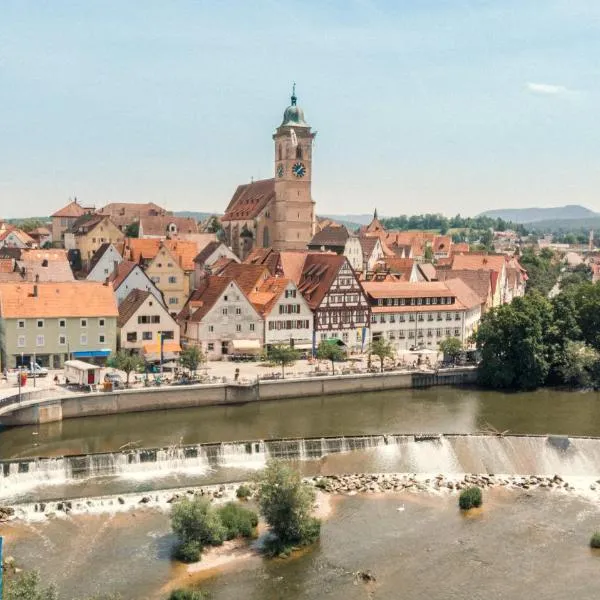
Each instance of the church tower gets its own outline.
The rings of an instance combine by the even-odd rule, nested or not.
[[[313,238],[315,217],[314,210],[315,205],[311,193],[312,167],[312,143],[316,135],[305,121],[303,111],[297,104],[294,84],[290,106],[285,110],[282,122],[273,136],[275,148],[275,198],[273,204],[273,220],[272,245],[275,250],[285,250],[306,249],[308,242]]]

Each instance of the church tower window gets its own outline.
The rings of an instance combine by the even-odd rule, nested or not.
[[[296,148],[296,159],[302,159],[303,157],[302,148],[299,144]]]

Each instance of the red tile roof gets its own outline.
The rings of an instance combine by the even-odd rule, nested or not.
[[[68,204],[51,215],[51,217],[65,217],[76,218],[81,216],[86,213],[83,207],[75,200]]]
[[[269,202],[275,198],[275,179],[268,179],[255,181],[251,183],[238,186],[229,204],[221,221],[242,220],[252,219],[257,216],[266,207]]]
[[[308,253],[305,259],[300,282],[298,287],[312,310],[314,310],[319,306],[335,280],[341,268],[347,260],[344,256],[326,253]]]
[[[142,216],[140,219],[140,225],[143,235],[161,236],[165,236],[169,233],[168,229],[170,225],[175,225],[178,234],[191,233],[198,233],[198,225],[195,219],[184,217],[178,217],[167,215],[153,216]]]
[[[275,277],[268,277],[262,284],[257,291],[251,292],[248,297],[259,313],[264,317],[268,316],[275,305],[291,281],[287,278]]]
[[[217,276],[211,275],[202,279],[197,289],[193,291],[184,307],[177,317],[180,322],[188,320],[195,322],[199,322],[207,314],[224,292],[229,285],[234,280],[230,277]]]
[[[246,295],[259,288],[262,284],[270,275],[269,269],[262,265],[250,265],[242,263],[231,262],[222,272],[222,276],[230,278],[234,280]]]

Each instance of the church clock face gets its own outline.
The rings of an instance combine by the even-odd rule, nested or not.
[[[284,169],[283,165],[280,164],[277,168],[277,176],[281,178],[284,174]]]
[[[306,173],[306,168],[303,163],[299,162],[297,162],[293,165],[292,170],[293,174],[297,177],[303,177]]]

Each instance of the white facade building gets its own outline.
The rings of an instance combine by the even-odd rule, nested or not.
[[[450,337],[457,337],[466,349],[471,345],[470,339],[481,318],[481,298],[458,278],[443,282],[362,282],[371,304],[371,340],[383,338],[389,341],[398,352],[419,348],[437,349],[440,341]]]
[[[92,259],[90,266],[90,270],[86,278],[87,280],[103,282],[114,272],[117,267],[124,259],[114,245],[110,243],[104,243],[98,250]]]

